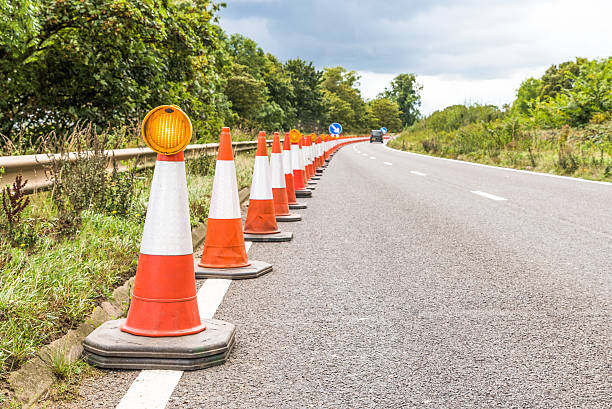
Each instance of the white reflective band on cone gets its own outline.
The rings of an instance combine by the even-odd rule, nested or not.
[[[291,147],[291,159],[293,170],[302,170],[303,168],[303,163],[301,167],[300,168],[300,164],[303,162],[301,152],[299,148],[299,145],[295,144],[296,145],[292,144]]]
[[[208,217],[212,219],[240,219],[241,215],[234,161],[217,160],[216,165],[211,200]]]
[[[183,255],[192,254],[193,250],[191,234],[189,207],[185,171],[185,163],[176,161],[157,161],[154,170],[142,239],[139,253],[150,255]]]
[[[255,159],[254,168],[251,185],[250,199],[257,200],[273,200],[270,172],[270,168],[267,156],[256,156]]]
[[[292,165],[291,152],[290,150],[283,150],[282,152],[283,164],[284,174],[292,174],[293,169]]]
[[[272,153],[270,160],[270,166],[272,182],[272,188],[286,188],[284,173],[283,168],[283,159],[281,153]]]
[[[306,151],[304,145],[300,151],[300,169],[305,170],[305,166],[308,164],[306,156]]]

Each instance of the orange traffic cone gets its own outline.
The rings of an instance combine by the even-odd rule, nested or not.
[[[249,204],[244,229],[244,239],[252,241],[288,241],[292,239],[293,233],[281,232],[276,222],[274,204],[271,182],[270,165],[268,161],[266,135],[262,130],[259,134],[251,187]]]
[[[227,278],[232,279],[255,278],[272,270],[272,266],[265,262],[249,260],[246,253],[242,228],[242,223],[231,137],[229,127],[222,128],[216,165],[204,247],[201,259],[196,267],[195,273],[197,278]]]
[[[304,170],[305,184],[309,181],[311,176],[309,164],[309,159],[307,151],[307,144],[306,139],[304,135],[301,136],[300,145],[300,149],[302,153]]]
[[[270,167],[272,182],[272,190],[276,222],[290,222],[299,221],[302,219],[300,215],[290,213],[284,172],[283,167],[283,156],[280,141],[279,133],[275,131],[273,138],[272,152],[270,158]]]
[[[306,188],[306,181],[304,165],[304,158],[302,150],[302,135],[298,130],[293,129],[289,132],[289,136],[291,144],[291,158],[293,170],[293,175],[295,194],[297,198],[312,197],[312,192]]]
[[[233,346],[235,327],[231,324],[216,320],[202,320],[199,313],[194,272],[190,219],[183,150],[191,138],[191,124],[188,118],[177,106],[161,106],[151,111],[145,118],[142,128],[145,141],[158,155],[154,171],[130,308],[126,319],[106,322],[91,333],[83,342],[85,360],[95,365],[107,368],[138,369],[200,369],[224,362]]]
[[[310,166],[311,170],[311,181],[317,181],[321,178],[315,173],[318,168],[318,159],[316,142],[317,136],[313,133],[308,137],[309,143]]]
[[[289,133],[287,132],[284,139],[283,144],[283,167],[285,175],[286,190],[288,198],[288,204],[290,209],[304,209],[308,206],[297,202],[296,198],[293,171],[291,148],[291,142],[289,137]]]
[[[311,138],[310,136],[306,137],[302,135],[304,162],[305,160],[305,172],[307,180],[306,185],[306,189],[311,190],[315,190],[315,185],[316,187],[317,182],[312,179],[314,172],[312,164],[312,159]]]

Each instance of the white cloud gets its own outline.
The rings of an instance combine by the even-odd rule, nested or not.
[[[422,112],[428,113],[456,103],[473,102],[501,105],[511,102],[521,81],[530,76],[539,77],[548,66],[579,57],[602,58],[612,54],[612,22],[612,0],[388,0],[381,2],[312,0],[308,2],[263,0],[239,1],[233,0],[222,14],[221,23],[226,30],[245,34],[257,41],[265,50],[285,60],[296,57],[312,61],[318,68],[341,65],[350,70],[356,70],[362,75],[361,84],[362,95],[370,100],[386,87],[394,76],[400,73],[415,73],[424,86]]]
[[[393,74],[379,73],[367,71],[358,71],[358,73],[361,77],[360,82],[360,88],[362,97],[368,100],[374,98],[381,92],[388,87],[390,83],[397,74]]]
[[[451,105],[468,103],[491,104],[501,107],[512,102],[522,81],[529,77],[538,77],[542,75],[547,67],[535,67],[533,68],[517,70],[507,77],[481,80],[458,77],[440,76],[418,76],[417,81],[423,85],[421,113],[426,115]]]

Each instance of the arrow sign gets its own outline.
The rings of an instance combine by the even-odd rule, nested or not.
[[[338,123],[332,123],[329,127],[329,132],[332,134],[340,134],[342,130],[342,126]]]
[[[379,130],[381,130],[383,134],[386,134],[388,130],[386,129],[388,128],[383,127]]]

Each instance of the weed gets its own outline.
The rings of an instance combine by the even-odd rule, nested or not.
[[[57,358],[58,362],[52,361],[52,368],[58,379],[49,392],[49,398],[55,401],[62,400],[73,400],[79,397],[78,387],[82,379],[87,376],[96,373],[95,369],[82,360],[78,360],[75,362],[70,362],[62,356]]]
[[[187,162],[187,172],[196,175],[206,176],[214,173],[215,168],[216,164],[216,156],[212,155],[204,155],[197,158],[192,159]]]
[[[435,139],[427,139],[422,141],[422,145],[425,152],[430,153],[434,153],[438,152],[440,148],[439,145]]]
[[[50,357],[52,370],[56,377],[61,380],[66,379],[71,375],[73,367],[73,363],[69,359],[64,349],[59,348]]]
[[[15,246],[23,246],[31,244],[33,240],[33,235],[28,235],[24,224],[20,223],[23,212],[30,203],[30,198],[26,196],[23,189],[27,185],[27,180],[23,181],[21,175],[17,175],[15,180],[12,186],[5,186],[2,191],[2,207],[6,221],[6,234],[9,241]]]

